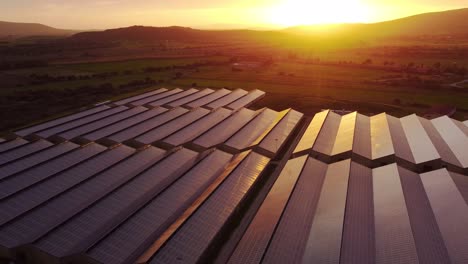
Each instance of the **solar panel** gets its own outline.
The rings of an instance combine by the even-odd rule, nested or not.
[[[176,219],[198,196],[223,170],[232,157],[231,155],[217,150],[213,152],[157,197],[138,211],[135,215],[128,219],[115,230],[105,238],[88,251],[88,255],[92,258],[103,263],[125,263],[134,262],[136,257],[140,255],[145,248],[161,234],[163,230],[167,229]]]
[[[256,153],[251,153],[235,170],[210,197],[188,220],[156,254],[150,263],[177,263],[181,262],[188,263],[193,263],[199,261],[201,257],[210,245],[213,239],[221,230],[223,226],[249,192],[253,184],[257,181],[258,177],[269,161],[269,159]]]
[[[429,161],[438,159],[440,158],[439,154],[430,139],[420,122],[419,118],[415,115],[411,115],[406,117],[401,118],[400,120],[408,142],[411,150],[413,154],[415,164],[417,164]]]
[[[273,110],[268,109],[264,109],[263,111],[234,135],[224,144],[227,146],[233,148],[237,150],[242,150],[251,146],[259,143],[262,138],[276,125],[287,112],[287,110],[280,113]]]
[[[198,108],[187,113],[169,122],[164,125],[149,131],[142,135],[135,138],[135,141],[144,144],[150,144],[166,137],[183,128],[188,125],[209,114],[210,112],[208,109]]]
[[[125,146],[120,146],[104,152],[74,167],[44,181],[32,186],[26,190],[21,191],[12,196],[0,201],[0,224],[4,224],[20,214],[25,212],[55,196],[78,184],[99,172],[104,170],[132,154],[135,150]]]
[[[303,116],[303,114],[293,110],[290,110],[281,120],[264,138],[259,145],[260,148],[267,151],[270,155],[274,156],[282,147],[290,136],[294,129],[297,127]]]
[[[149,106],[155,107],[158,106],[162,106],[171,102],[175,101],[179,99],[184,98],[197,92],[198,92],[198,90],[193,88],[188,90],[187,90],[161,99],[149,103]]]
[[[312,148],[319,134],[328,115],[329,111],[330,110],[326,110],[316,114],[309,125],[307,129],[303,135],[294,152],[296,154],[303,151],[308,150]]]
[[[172,102],[168,104],[170,107],[174,107],[181,106],[196,100],[200,98],[202,98],[214,92],[214,90],[210,89],[206,89],[199,91],[188,96],[182,98],[178,100]]]
[[[248,93],[247,91],[240,89],[238,89],[233,91],[227,95],[222,97],[217,100],[212,102],[205,106],[208,108],[211,109],[215,109],[217,108],[226,106],[242,97]]]
[[[333,112],[329,112],[321,129],[313,147],[313,150],[330,156],[333,150],[333,148],[338,132],[341,120],[341,116]]]
[[[355,126],[356,124],[357,113],[355,112],[343,116],[340,123],[335,141],[331,152],[331,156],[346,152],[352,150],[353,146]]]
[[[178,146],[188,142],[192,140],[203,133],[211,129],[211,128],[225,119],[230,115],[232,111],[224,108],[221,108],[209,114],[188,126],[184,128],[179,130],[175,133],[163,140],[163,142],[172,146]]]
[[[355,153],[370,160],[374,159],[373,158],[372,153],[371,124],[371,120],[369,117],[359,114],[357,114],[356,120],[355,133],[353,145],[352,149],[354,154]]]
[[[161,114],[135,125],[121,131],[108,137],[108,139],[117,142],[123,142],[129,140],[138,136],[157,127],[178,117],[188,112],[188,110],[183,108],[178,107],[173,109],[169,111],[165,111]]]
[[[73,166],[78,164],[83,161],[94,156],[99,153],[105,150],[105,147],[95,144],[90,145],[77,149],[48,162],[42,164],[31,169],[15,175],[12,177],[4,178],[0,183],[0,199],[3,199],[23,189],[45,180],[50,177]]]
[[[187,104],[186,107],[191,108],[195,108],[204,106],[224,96],[228,95],[231,91],[223,88],[224,89],[217,90],[213,93],[212,93],[194,101]]]
[[[307,156],[304,156],[288,161],[266,197],[246,231],[237,245],[235,250],[230,258],[228,263],[260,263],[271,237],[280,218],[291,194],[304,165],[307,160]]]
[[[400,178],[396,164],[393,164],[382,167],[373,170],[373,178],[375,225],[376,259],[376,264],[389,263],[419,263],[412,231],[405,201],[401,185]]]
[[[54,256],[61,257],[75,253],[81,252],[96,242],[109,231],[118,225],[139,208],[168,186],[193,164],[198,153],[186,149],[182,149],[171,155],[154,166],[150,168],[120,188],[108,195],[50,233],[49,233],[36,242],[35,246],[44,251]]]
[[[410,147],[405,135],[400,119],[389,115],[386,115],[389,128],[392,139],[394,145],[395,155],[400,158],[414,163],[414,158]]]
[[[410,171],[400,167],[398,167],[400,178],[405,199],[414,239],[417,251],[418,257],[420,263],[449,263],[449,256],[433,212],[422,183],[419,174]]]
[[[24,171],[37,165],[52,159],[70,151],[79,147],[79,146],[73,143],[68,142],[64,142],[53,147],[45,149],[34,154],[4,165],[0,167],[0,180],[19,172]]]
[[[127,98],[114,102],[112,103],[115,105],[124,105],[129,103],[135,101],[152,96],[168,91],[167,89],[163,88],[141,94]]]
[[[168,97],[181,92],[184,90],[177,88],[159,94],[142,99],[135,101],[130,103],[131,106],[138,106],[145,105],[151,102],[156,101],[160,99]]]
[[[303,263],[339,263],[345,210],[351,160],[347,160],[329,165],[323,185],[322,190],[313,221],[303,257]]]
[[[39,136],[43,138],[47,138],[49,137],[70,129],[81,126],[88,123],[104,118],[123,111],[128,109],[128,108],[124,106],[121,106],[113,108],[88,116],[60,125],[42,131],[36,134]]]
[[[136,107],[126,110],[114,115],[80,126],[71,130],[67,130],[67,131],[60,134],[58,136],[64,139],[70,140],[79,136],[96,130],[112,124],[148,110],[149,109],[139,106],[141,107]]]
[[[446,169],[441,169],[425,173],[420,175],[422,182],[443,238],[452,263],[468,263],[468,258],[468,231],[465,224],[468,223],[468,205],[463,198]]]
[[[43,123],[20,130],[15,132],[15,134],[19,136],[23,136],[23,137],[46,129],[75,120],[94,114],[110,109],[110,107],[106,105],[102,105],[102,106],[95,107],[88,110],[79,112],[75,114],[70,115]]]
[[[53,198],[46,203],[31,210],[12,221],[0,227],[0,247],[12,248],[24,244],[31,243],[39,238],[80,211],[88,207],[115,189],[129,181],[153,164],[161,159],[165,151],[151,147],[137,153],[106,171],[90,179]]]
[[[351,164],[346,203],[346,207],[343,230],[342,247],[340,257],[340,263],[345,264],[359,263],[366,264],[371,264],[375,263],[375,235],[372,178],[372,170],[354,162]]]
[[[456,166],[463,168],[468,168],[468,138],[458,126],[450,118],[444,117],[437,118],[430,121],[433,125],[437,132],[438,133],[428,133],[432,141],[438,150],[443,160]],[[440,135],[441,140],[435,139]],[[426,131],[428,130],[426,127]]]
[[[0,146],[0,153],[4,152],[9,150],[26,144],[30,142],[21,138],[17,138],[10,141],[6,141],[1,143]]]
[[[216,126],[209,130],[194,141],[194,144],[203,148],[209,148],[215,146],[224,142],[231,137],[234,133],[238,131],[258,114],[261,112],[259,111],[254,111],[244,108],[233,114],[228,118]]]
[[[464,198],[468,205],[468,177],[467,177],[464,175],[452,172],[449,172],[449,173],[461,194]]]
[[[116,123],[99,129],[93,132],[91,132],[81,137],[89,141],[95,141],[106,137],[116,133],[125,129],[136,125],[144,121],[154,117],[169,110],[161,107],[148,110],[136,115],[129,119],[123,120]]]
[[[394,148],[390,131],[388,120],[387,121],[388,116],[385,114],[379,114],[381,115],[372,116],[370,119],[370,127],[371,131],[370,135],[372,151],[372,159],[378,159],[387,156],[395,154]]]
[[[294,190],[285,209],[268,248],[263,260],[266,263],[301,263],[313,220],[315,215],[321,191],[328,165],[312,158],[308,158]]]
[[[37,140],[39,141],[32,142],[18,147],[9,151],[4,152],[0,154],[0,165],[4,164],[23,157],[34,153],[44,149],[53,145],[53,144],[47,141],[43,140]]]
[[[258,90],[253,90],[246,95],[235,101],[226,106],[226,108],[234,110],[237,110],[241,108],[246,107],[248,106],[262,97],[265,96],[265,92]]]

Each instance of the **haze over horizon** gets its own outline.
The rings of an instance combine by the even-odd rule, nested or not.
[[[196,2],[185,0],[174,0],[169,2],[134,0],[103,0],[99,1],[83,0],[79,1],[73,0],[65,2],[56,0],[47,0],[39,2],[31,0],[19,0],[0,3],[0,14],[1,20],[15,22],[25,22],[46,24],[53,27],[67,29],[102,29],[122,27],[133,25],[158,26],[170,26],[174,25],[198,28],[279,28],[297,25],[314,24],[347,23],[371,23],[395,19],[422,13],[441,11],[466,7],[466,0],[447,0],[442,3],[437,0],[414,0],[410,2],[402,0],[330,0],[326,1],[288,0],[275,0],[271,1],[263,0],[240,1],[228,0],[201,0]]]

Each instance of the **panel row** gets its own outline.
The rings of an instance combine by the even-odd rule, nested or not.
[[[325,111],[315,115],[295,151],[296,156],[306,153],[311,153],[317,158],[328,163],[352,157],[356,161],[372,168],[396,162],[412,170],[419,172],[440,168],[445,165],[452,170],[466,174],[468,173],[468,128],[458,121],[449,118],[445,116],[431,120],[412,115],[401,118],[397,118],[384,113],[370,117],[355,113],[341,116],[331,111]]]
[[[250,224],[226,261],[230,263],[402,263],[468,263],[468,230],[464,227],[468,221],[468,177],[442,169],[419,174],[393,164],[373,169],[365,167],[348,159],[328,165],[306,155],[289,161],[264,200]]]
[[[200,107],[205,110],[213,110],[223,107],[231,111],[235,111],[247,106],[264,96],[264,92],[257,90],[249,92],[239,89],[234,91],[230,91],[225,89],[215,91],[211,89],[205,89],[200,91],[196,89],[191,89],[187,90],[177,89],[168,90],[163,88],[115,102],[110,105],[103,105],[84,111],[23,129],[15,132],[16,135],[22,137],[49,139],[56,142],[61,142],[67,140],[81,140],[82,136],[85,142],[92,141],[106,136],[133,125],[151,117],[166,110],[178,107],[184,107],[183,109],[196,109]]]
[[[55,263],[61,261],[69,263],[130,263],[145,255],[155,260],[168,255],[175,248],[186,247],[191,259],[200,259],[215,241],[215,237],[224,233],[224,228],[230,224],[238,209],[251,194],[251,190],[270,161],[268,157],[249,151],[234,155],[215,149],[199,153],[183,148],[166,151],[152,146],[139,150],[123,145],[109,148],[93,143],[81,147],[68,141],[36,152],[29,156],[17,159],[0,166],[0,258],[15,259],[21,262],[34,263]],[[174,238],[198,236],[195,248],[193,240]],[[155,246],[162,241],[165,245],[155,251]]]

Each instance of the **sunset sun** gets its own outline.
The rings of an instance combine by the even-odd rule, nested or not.
[[[369,8],[360,0],[329,0],[325,1],[317,0],[284,0],[269,10],[267,19],[273,24],[284,26],[288,26],[310,24],[322,24],[345,23],[367,22],[369,18]]]

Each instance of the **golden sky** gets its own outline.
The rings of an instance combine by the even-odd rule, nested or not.
[[[468,0],[269,0],[200,0],[196,1],[182,0],[172,0],[168,1],[156,0],[47,0],[38,1],[34,0],[0,0],[0,20],[19,22],[37,22],[60,28],[81,29],[98,29],[122,27],[133,25],[164,26],[176,25],[203,28],[243,28],[273,27],[278,28],[302,24],[347,23],[363,22],[368,23],[388,20],[426,12],[438,11],[468,7]]]

